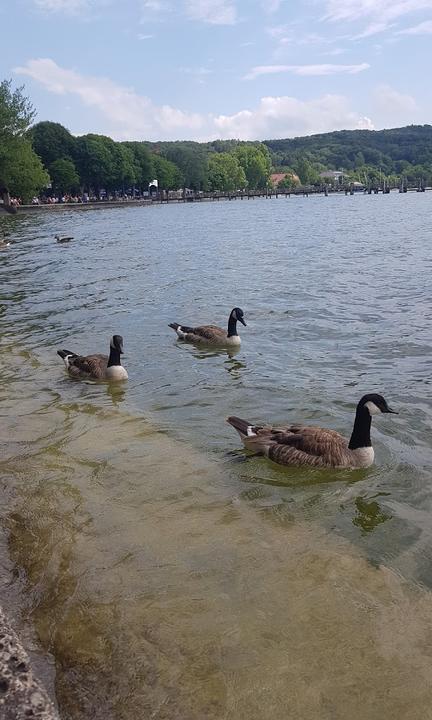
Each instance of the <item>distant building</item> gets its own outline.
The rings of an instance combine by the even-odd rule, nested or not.
[[[320,173],[320,178],[331,182],[334,184],[342,184],[344,177],[344,171],[335,171],[329,170]]]
[[[293,172],[287,172],[283,173],[275,173],[270,175],[270,182],[275,189],[279,184],[281,182],[287,177],[291,178],[294,184],[300,184],[300,180],[298,176]]]

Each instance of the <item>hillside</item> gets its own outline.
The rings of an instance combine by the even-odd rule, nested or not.
[[[413,126],[377,131],[364,130],[340,131],[282,140],[267,140],[263,142],[271,151],[273,164],[284,166],[295,166],[300,156],[306,156],[313,163],[318,163],[330,169],[338,169],[353,170],[365,165],[379,167],[387,174],[399,174],[404,172],[407,164],[427,166],[432,164],[432,125]]]

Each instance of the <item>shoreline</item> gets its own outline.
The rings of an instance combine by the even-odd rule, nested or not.
[[[297,197],[309,197],[309,195],[318,195],[323,197],[332,196],[375,195],[379,192],[366,192],[362,191],[348,192],[344,190],[328,191],[305,188],[300,190],[289,191],[277,190],[259,191],[248,193],[230,193],[200,194],[183,197],[170,197],[162,196],[152,199],[147,198],[130,200],[112,200],[81,203],[60,203],[32,205],[25,204],[17,206],[12,213],[8,207],[0,204],[0,210],[7,214],[28,214],[53,211],[59,212],[63,210],[86,210],[140,207],[167,204],[213,202],[238,200],[273,199]],[[387,192],[378,194],[390,194],[395,193],[402,194],[395,188]],[[406,192],[420,192],[414,188],[408,188]]]
[[[21,641],[0,606],[0,638],[1,642],[0,657],[0,715],[5,720],[18,720],[30,717],[38,718],[42,720],[59,720],[59,716],[54,704],[43,684],[33,671],[33,664]]]

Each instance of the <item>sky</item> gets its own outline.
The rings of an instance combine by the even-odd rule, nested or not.
[[[432,97],[429,74],[432,57],[432,0],[12,0],[0,0],[1,51],[0,56],[0,79],[12,78],[14,85],[23,85],[38,112],[37,119],[59,122],[76,135],[92,132],[109,135],[117,140],[205,140],[234,138],[252,140],[291,137],[343,129],[377,129],[432,122]]]

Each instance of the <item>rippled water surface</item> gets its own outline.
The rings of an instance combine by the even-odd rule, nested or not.
[[[55,689],[64,718],[262,719],[429,718],[432,695],[432,562],[432,387],[430,379],[432,344],[430,221],[432,193],[421,194],[242,201],[88,211],[67,211],[0,217],[0,231],[12,244],[0,253],[0,442],[1,522],[8,540],[0,557],[12,578],[1,599],[19,598],[20,616],[55,665]],[[231,413],[258,421],[308,421],[350,433],[355,405],[364,392],[381,392],[400,415],[374,418],[372,431],[377,463],[366,471],[282,469],[261,458],[246,458],[235,432],[223,420]],[[113,332],[123,334],[129,383],[118,387],[72,381],[66,375],[55,349],[106,352]],[[242,346],[236,355],[199,350],[177,342],[168,322],[226,324],[230,309],[243,307],[248,328],[241,328]],[[68,246],[54,243],[56,232],[75,236]]]

